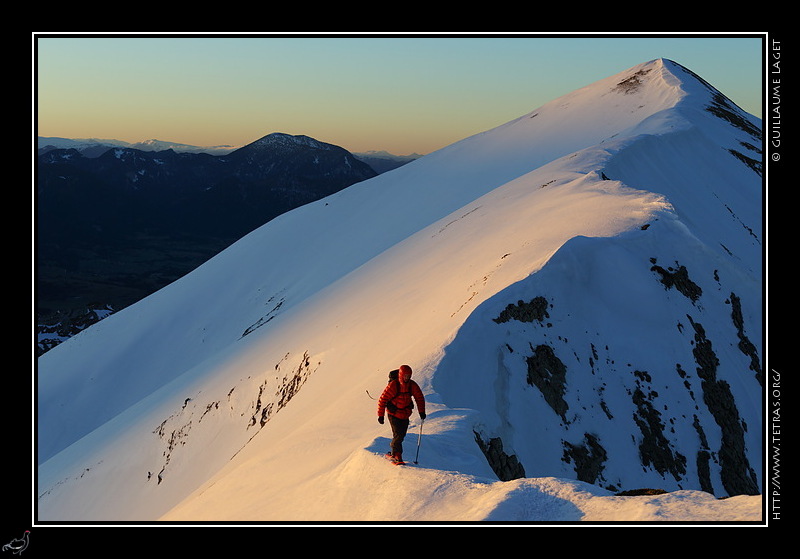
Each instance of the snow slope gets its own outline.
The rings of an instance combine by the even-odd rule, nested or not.
[[[58,346],[38,359],[37,519],[44,522],[99,521],[479,521],[760,520],[761,496],[739,496],[721,500],[638,465],[630,424],[598,421],[603,405],[619,417],[633,415],[621,369],[622,358],[649,370],[685,360],[691,330],[685,316],[699,307],[655,280],[650,258],[667,268],[677,261],[716,279],[716,289],[704,288],[703,311],[718,318],[733,285],[740,296],[748,338],[761,347],[760,177],[718,146],[733,142],[732,127],[702,109],[709,91],[675,63],[657,59],[577,90],[509,123],[467,139],[271,221],[185,277]],[[378,456],[387,450],[389,430],[375,421],[375,404],[389,370],[410,363],[428,401],[428,418],[421,427],[415,415],[406,442],[406,459],[419,452],[419,465],[395,468]],[[559,418],[524,379],[518,360],[522,346],[551,335],[565,344],[581,374],[571,378],[569,410],[591,409]],[[582,483],[563,458],[563,440],[579,442],[590,425],[608,442],[611,478]],[[497,437],[524,462],[527,478],[500,482],[476,442],[475,435]],[[554,326],[493,321],[507,305],[545,294]],[[752,438],[760,436],[760,393],[751,376],[730,382]],[[664,487],[670,494],[646,497],[616,497],[610,488]],[[710,415],[675,397],[667,402],[681,414]],[[589,372],[590,346],[602,352],[607,366]],[[678,440],[697,440],[689,418],[677,427]],[[743,358],[729,347],[722,363],[741,369]],[[728,319],[705,323],[711,333],[731,330]],[[748,438],[747,451],[756,473],[760,448]],[[669,396],[671,381],[654,374],[658,390]],[[682,333],[674,325],[680,315],[687,324]]]

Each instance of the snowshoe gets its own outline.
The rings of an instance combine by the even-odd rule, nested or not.
[[[391,462],[396,465],[404,465],[406,464],[402,459],[400,456],[396,456],[390,452],[389,452],[384,455],[385,458]]]

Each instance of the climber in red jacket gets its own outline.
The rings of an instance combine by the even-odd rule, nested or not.
[[[408,365],[403,365],[398,369],[389,373],[389,382],[379,398],[377,413],[379,423],[384,424],[384,412],[388,415],[393,436],[391,441],[390,452],[386,455],[396,464],[404,464],[402,457],[403,448],[402,444],[409,426],[409,418],[413,412],[415,400],[420,418],[424,421],[426,417],[425,408],[425,398],[418,384],[411,379],[412,371]]]

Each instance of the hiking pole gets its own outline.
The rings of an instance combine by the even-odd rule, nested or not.
[[[422,428],[423,422],[424,424],[424,418],[420,423],[420,428],[418,437],[418,441],[415,460],[414,459],[414,464],[418,464],[418,460],[420,444],[421,440]]]

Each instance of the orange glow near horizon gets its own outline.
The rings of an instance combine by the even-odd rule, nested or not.
[[[134,142],[152,139],[201,146],[244,145],[272,132],[306,135],[356,152],[383,150],[399,155],[424,154],[517,118],[553,99],[642,62],[663,56],[677,61],[701,75],[746,110],[760,117],[761,38],[549,38],[545,37],[403,38],[228,38],[95,37],[45,36],[36,39],[35,123],[37,136],[113,139]]]

